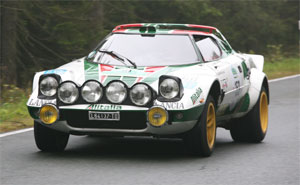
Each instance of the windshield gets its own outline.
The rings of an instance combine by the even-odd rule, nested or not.
[[[117,53],[133,62],[138,66],[149,66],[172,65],[178,65],[189,64],[199,62],[199,60],[191,40],[188,35],[160,35],[144,36],[137,34],[113,34],[106,39],[97,49],[97,53],[94,53],[93,61],[99,63],[113,65],[125,65],[119,62],[116,57],[99,51],[110,51]]]

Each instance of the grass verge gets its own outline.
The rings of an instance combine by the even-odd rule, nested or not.
[[[0,133],[16,130],[24,128],[32,127],[33,123],[33,119],[29,116],[26,105],[27,99],[28,99],[29,91],[18,88],[12,85],[4,85],[1,91],[0,110]]]
[[[33,119],[29,116],[26,105],[30,90],[26,90],[20,89],[12,85],[4,85],[1,93],[0,108],[0,133],[16,130],[24,128],[32,127],[33,123]],[[273,63],[266,61],[264,67],[264,71],[267,75],[269,79],[277,78],[290,75],[299,74],[300,72],[300,63],[299,58],[291,58],[276,62]]]
[[[274,63],[268,62],[267,58],[266,61],[264,65],[264,71],[267,75],[269,80],[270,79],[279,78],[281,77],[293,75],[298,74],[300,73],[300,59],[298,58],[289,58],[281,61],[273,62]]]

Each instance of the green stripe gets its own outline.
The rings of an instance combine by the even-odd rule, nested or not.
[[[204,107],[204,105],[199,105],[201,106],[197,106],[187,110],[169,110],[170,115],[172,122],[189,121],[193,120],[197,120],[199,119]],[[180,119],[177,119],[176,116],[178,113],[182,113],[183,115],[184,116]]]
[[[99,66],[98,64],[85,61],[84,62],[84,66],[85,80],[91,80],[89,79],[99,80]]]
[[[125,77],[127,76],[123,77],[122,81],[126,83],[129,87],[133,85],[133,84],[136,80],[138,78],[134,77]]]
[[[110,81],[114,80],[118,80],[122,77],[118,76],[108,76],[105,80],[103,84],[104,86],[108,84]]]

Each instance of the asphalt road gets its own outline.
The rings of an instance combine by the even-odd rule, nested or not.
[[[32,185],[61,184],[99,184],[108,185],[112,184],[133,185],[151,184],[160,185],[170,184],[174,185],[179,184],[189,185],[194,184],[216,185],[223,184],[250,184],[268,184],[273,185],[300,184],[300,158],[299,149],[300,99],[299,88],[300,76],[295,78],[270,83],[271,99],[268,133],[263,143],[257,144],[234,143],[231,138],[229,132],[221,128],[217,130],[216,148],[214,154],[208,158],[198,158],[189,156],[185,150],[183,143],[179,140],[140,138],[109,139],[81,136],[71,136],[69,143],[64,153],[55,154],[39,152],[35,145],[32,131],[0,138],[1,144],[1,179],[0,185],[16,184],[21,185],[28,184]]]

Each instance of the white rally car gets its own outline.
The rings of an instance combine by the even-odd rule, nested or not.
[[[34,118],[34,133],[37,146],[41,151],[61,151],[65,149],[70,134],[77,135],[139,135],[145,135],[157,137],[182,137],[192,153],[203,156],[210,156],[215,146],[217,127],[223,127],[229,130],[234,141],[259,142],[263,140],[267,132],[268,122],[269,89],[267,77],[263,72],[264,58],[260,55],[236,53],[218,29],[208,26],[185,24],[128,24],[118,26],[91,52],[86,57],[76,60],[54,69],[36,73],[33,82],[33,91],[27,104],[30,115]]]

